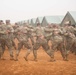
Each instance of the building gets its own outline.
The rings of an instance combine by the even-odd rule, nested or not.
[[[36,18],[32,18],[31,21],[31,25],[34,26],[35,26]]]
[[[71,24],[72,25],[76,25],[76,11],[71,11],[67,12],[61,23],[61,26],[64,26],[67,22]]]
[[[27,19],[27,24],[31,25],[31,19],[29,19],[28,21]]]
[[[37,22],[38,23],[42,24],[43,17],[37,17],[35,24],[35,26],[37,26]]]
[[[60,25],[64,17],[65,16],[45,16],[42,21],[42,26],[47,26],[49,24],[53,24]]]

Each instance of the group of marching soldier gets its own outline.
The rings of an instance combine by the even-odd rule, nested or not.
[[[33,51],[34,59],[36,62],[37,60],[37,51],[40,47],[41,45],[42,47],[46,53],[50,56],[51,60],[51,61],[55,61],[54,56],[55,51],[59,50],[60,51],[63,58],[63,60],[67,61],[68,60],[68,56],[69,52],[71,52],[75,54],[76,54],[76,28],[73,24],[73,26],[68,23],[69,24],[67,24],[63,27],[58,26],[54,24],[54,25],[49,24],[49,25],[45,27],[41,27],[40,23],[37,24],[37,27],[34,27],[30,25],[25,24],[21,26],[22,25],[17,25],[16,23],[13,27],[10,23],[10,20],[6,20],[6,24],[5,25],[1,19],[0,22],[0,59],[4,59],[3,55],[6,48],[6,45],[8,49],[10,54],[10,59],[13,60],[17,61],[18,59],[19,54],[21,49],[24,47],[26,47],[28,49],[26,54],[25,54],[24,58],[27,62],[28,59],[27,58],[29,54]],[[18,41],[18,46],[16,47],[15,41],[13,40],[17,39]],[[16,50],[16,54],[14,59],[13,53],[15,48]],[[50,41],[52,45],[49,44]]]

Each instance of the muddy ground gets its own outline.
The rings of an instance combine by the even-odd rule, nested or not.
[[[38,51],[38,61],[36,62],[37,61],[33,61],[33,57],[34,59],[32,51],[28,58],[28,61],[25,61],[24,58],[23,58],[26,53],[27,49],[25,50],[22,49],[20,53],[19,60],[19,61],[10,60],[10,58],[8,50],[5,51],[4,56],[6,60],[0,60],[0,75],[76,75],[76,55],[70,53],[69,56],[69,61],[63,61],[63,60],[59,51],[55,53],[55,57],[56,61],[54,62],[49,62],[50,58],[43,50],[41,47]],[[14,52],[15,54],[15,49]]]

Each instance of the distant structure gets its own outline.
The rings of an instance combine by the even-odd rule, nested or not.
[[[60,25],[62,20],[63,20],[64,16],[46,16],[43,18],[42,25],[43,26],[47,26],[49,24],[53,24]]]
[[[35,24],[35,26],[37,26],[38,22],[41,26],[42,24],[43,17],[37,17]]]
[[[67,23],[71,24],[72,25],[76,25],[76,11],[71,11],[67,12],[64,16],[62,15],[61,17],[60,15],[54,16],[47,16],[34,18],[30,19],[17,22],[19,25],[22,25],[26,23],[29,25],[31,25],[35,27],[36,27],[38,23],[42,26],[44,26],[42,27],[46,26],[50,24],[53,24],[63,26]]]
[[[65,16],[64,17],[64,18],[61,23],[61,26],[63,26],[67,23],[71,24],[72,25],[76,25],[76,11],[70,11],[68,12],[67,12]]]
[[[31,25],[34,26],[35,26],[36,18],[32,18],[31,21]]]

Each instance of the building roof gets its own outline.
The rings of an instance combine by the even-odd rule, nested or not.
[[[28,23],[31,24],[31,19],[30,20],[29,18]]]
[[[76,23],[76,11],[69,11],[69,12],[75,21]]]
[[[64,16],[45,16],[45,18],[48,24],[49,23],[57,23],[57,24],[61,23],[62,19],[63,21]]]
[[[37,22],[36,21],[36,18],[32,18],[33,23]]]
[[[27,23],[27,20],[24,20],[24,23]]]
[[[38,17],[40,23],[42,23],[43,17]]]

